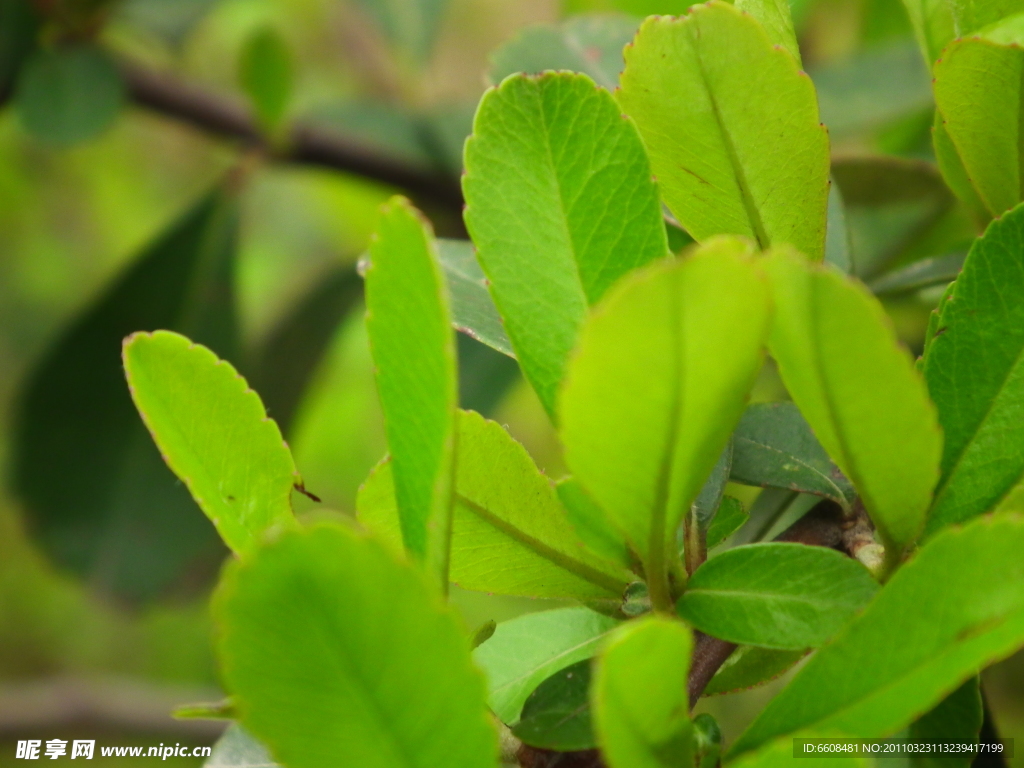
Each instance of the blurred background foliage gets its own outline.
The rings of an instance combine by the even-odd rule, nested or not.
[[[130,405],[119,368],[119,338],[135,330],[173,326],[208,344],[244,372],[283,427],[307,486],[324,504],[294,495],[300,514],[351,514],[357,488],[385,449],[363,322],[357,262],[366,247],[380,202],[403,189],[432,217],[439,235],[463,238],[458,190],[462,145],[482,90],[510,72],[564,67],[586,71],[605,87],[614,87],[622,48],[645,13],[684,13],[689,0],[67,0],[0,0],[0,455],[5,473],[0,499],[0,741],[0,767],[13,760],[12,739],[109,733],[106,743],[211,742],[218,728],[169,720],[172,705],[219,694],[204,603],[224,553],[212,528],[162,464]],[[834,156],[828,258],[860,276],[884,299],[901,338],[919,352],[930,311],[957,270],[977,226],[946,189],[932,162],[930,80],[899,0],[792,0],[805,68],[815,81]],[[548,419],[511,360],[460,334],[462,402],[507,425],[553,478],[564,471]],[[1024,734],[1024,658],[1013,658],[987,672],[989,694],[1003,735]],[[453,597],[470,627],[550,606],[543,601],[502,599],[456,590]],[[772,691],[771,687],[702,702],[733,736]],[[754,399],[773,400],[787,396],[769,365],[758,383]],[[759,490],[737,487],[729,491],[751,505]]]

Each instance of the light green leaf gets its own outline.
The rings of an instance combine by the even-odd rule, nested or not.
[[[586,74],[602,87],[611,91],[618,87],[619,75],[624,68],[623,49],[634,37],[639,23],[637,19],[626,16],[608,14],[577,16],[556,25],[542,24],[529,27],[491,53],[489,79],[492,84],[497,84],[514,73],[539,74],[545,71],[567,70]]]
[[[930,708],[989,663],[1008,656],[1024,643],[1024,560],[1020,556],[1024,542],[1024,518],[1010,514],[995,518],[981,518],[961,528],[947,528],[924,546],[909,563],[895,574],[865,611],[835,641],[816,653],[731,748],[734,754],[755,748],[775,737],[812,727],[863,738],[875,738],[895,733]],[[935,606],[941,606],[941,620],[936,620]]]
[[[617,620],[584,608],[564,608],[525,615],[499,624],[493,637],[475,651],[473,656],[476,663],[486,674],[489,686],[488,705],[499,719],[506,723],[518,721],[524,703],[532,691],[553,674],[575,663],[592,657],[606,634],[618,624]]]
[[[725,495],[714,518],[709,525],[706,536],[706,546],[709,550],[720,544],[742,526],[750,518],[743,505],[738,499]]]
[[[1020,0],[949,0],[949,5],[953,18],[955,31],[958,37],[964,37],[983,28],[1001,21],[1012,15],[1024,12],[1024,2]]]
[[[794,29],[789,0],[735,0],[734,5],[740,11],[748,14],[758,21],[767,33],[770,40],[773,45],[779,46],[791,54],[798,66],[801,66],[801,57]]]
[[[265,747],[245,731],[243,727],[237,724],[231,724],[214,745],[210,757],[204,764],[203,768],[279,768]]]
[[[938,705],[911,724],[907,738],[932,741],[953,740],[965,744],[974,744],[978,742],[984,714],[979,678],[975,675],[944,699]],[[934,756],[922,755],[913,757],[910,764],[917,768],[969,768],[973,761],[972,755],[967,754]]]
[[[286,42],[274,28],[269,26],[257,29],[246,41],[240,55],[239,70],[240,85],[248,98],[259,123],[264,130],[273,133],[279,126],[287,111],[293,88],[292,58]]]
[[[288,534],[261,549],[253,559],[231,564],[224,576],[214,602],[222,675],[228,689],[238,697],[243,726],[267,746],[278,761],[292,768],[322,768],[325,764],[371,768],[493,768],[497,759],[497,738],[486,714],[483,677],[472,667],[466,633],[417,569],[398,564],[380,545],[342,526],[323,525]]]
[[[753,404],[745,412],[736,429],[733,439],[733,458],[730,480],[748,485],[782,488],[831,498],[848,509],[857,496],[851,483],[832,462],[797,407],[789,402]]]
[[[936,135],[936,149],[947,138],[963,166],[964,177],[960,176],[955,163],[948,159],[942,164],[952,187],[961,197],[974,197],[971,193],[963,190],[965,177],[990,216],[999,216],[1022,200],[1021,157],[1022,136],[1018,116],[1022,96],[1021,75],[1024,70],[1024,13],[987,29],[983,33],[951,43],[933,69],[936,104],[943,121],[945,136]]]
[[[932,131],[933,145],[937,163],[945,183],[963,204],[979,231],[984,229],[992,217],[979,195],[947,130],[945,121],[940,111],[936,110]]]
[[[618,602],[631,577],[625,569],[585,549],[562,508],[552,483],[539,472],[523,446],[514,440],[498,423],[487,421],[474,412],[460,412],[459,424],[450,579],[465,589],[512,595]],[[393,461],[382,463],[361,488],[357,504],[360,522],[397,546],[400,541],[392,469]]]
[[[206,348],[192,343],[188,338],[168,331],[135,334],[126,340],[123,353],[125,369],[132,398],[168,465],[188,488],[193,497],[214,524],[226,544],[237,553],[248,553],[258,546],[266,530],[293,523],[290,495],[298,476],[291,454],[275,422],[267,417],[262,401],[233,367]]]
[[[927,64],[930,68],[940,56],[943,49],[957,35],[954,28],[954,23],[949,0],[902,0],[912,24],[917,41]]]
[[[611,0],[611,5],[621,11],[636,16],[645,17],[651,15],[680,15],[686,13],[692,3],[688,0]]]
[[[624,535],[644,564],[655,606],[666,606],[668,567],[676,558],[676,531],[684,511],[689,509],[726,444],[762,362],[762,348],[771,318],[767,286],[749,259],[750,245],[736,238],[720,238],[700,248],[682,260],[662,262],[625,279],[593,313],[583,331],[561,399],[562,436],[566,460],[574,475]]]
[[[451,299],[453,324],[458,330],[510,357],[515,356],[501,319],[488,290],[486,278],[478,263],[472,243],[464,240],[439,239],[437,243],[439,256]]]
[[[683,227],[699,241],[716,234],[741,234],[755,239],[763,247],[787,242],[817,261],[824,255],[829,165],[828,137],[819,120],[814,87],[789,53],[776,48],[756,20],[719,1],[694,6],[685,18],[650,18],[644,23],[632,47],[626,49],[627,64],[618,98],[625,112],[635,120],[646,145],[666,203]]]
[[[38,49],[24,64],[19,76],[15,98],[23,124],[38,139],[54,146],[64,147],[96,137],[111,125],[125,101],[125,89],[118,68],[107,53],[90,43],[51,50]]]
[[[678,604],[679,614],[703,633],[731,642],[787,650],[797,650],[822,646],[844,626],[877,592],[878,586],[865,567],[857,561],[831,549],[792,543],[760,543],[730,549],[706,562],[692,575]]]
[[[568,477],[556,482],[556,491],[568,518],[581,541],[595,553],[626,568],[630,568],[632,564],[629,549],[622,535],[611,522],[603,511],[575,478]]]
[[[456,353],[448,296],[429,225],[404,198],[394,198],[383,207],[377,231],[370,247],[370,265],[366,272],[367,325],[394,473],[395,494],[404,544],[447,587],[451,523],[455,441],[455,415],[458,403]]]
[[[524,743],[534,747],[562,751],[574,751],[592,749],[597,746],[591,722],[591,706],[589,698],[589,691],[591,680],[591,659],[586,659],[557,672],[538,686],[525,702],[519,722],[512,727],[513,733]]]
[[[749,646],[741,646],[732,654],[713,676],[702,695],[709,696],[732,693],[758,686],[776,678],[794,666],[807,653],[803,651],[788,651]]]
[[[922,529],[937,475],[941,443],[935,412],[909,354],[899,346],[882,307],[867,291],[849,279],[829,269],[815,267],[787,252],[777,252],[764,262],[772,281],[776,306],[776,320],[769,346],[788,390],[827,451],[845,475],[851,479],[887,547],[890,566]]]
[[[689,630],[678,621],[661,616],[650,616],[625,624],[611,635],[596,663],[591,691],[594,724],[603,756],[610,768],[692,768],[694,761],[693,729],[688,714],[687,683],[692,642]]]
[[[752,754],[744,756],[729,763],[729,768],[791,768],[794,764],[794,743],[792,738],[776,739]],[[799,764],[800,768],[835,768],[836,758],[834,754],[801,756]],[[875,763],[864,757],[849,757],[843,756],[842,765],[846,768],[868,768]]]
[[[477,113],[473,135],[466,144],[465,220],[520,365],[550,415],[554,415],[556,392],[587,311],[623,273],[669,253],[660,203],[642,143],[632,123],[624,119],[611,96],[584,75],[550,73],[539,77],[512,76],[484,96]]]
[[[937,408],[945,439],[941,473],[927,527],[928,532],[993,510],[1024,477],[1024,428],[1019,417],[1024,404],[1024,204],[992,223],[983,237],[975,241],[949,296],[939,312],[936,332],[928,346],[923,370]]]

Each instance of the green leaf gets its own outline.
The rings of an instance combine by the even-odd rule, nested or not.
[[[950,144],[957,154],[974,193],[991,216],[999,216],[1022,200],[1022,185],[1020,161],[1022,137],[1018,120],[1018,105],[1022,99],[1021,74],[1024,70],[1024,13],[987,29],[983,33],[951,43],[934,67],[934,89],[936,102]],[[961,192],[964,180],[955,170],[949,183],[962,197],[970,192]],[[937,149],[943,137],[936,136]],[[947,160],[944,170],[951,164]]]
[[[669,253],[661,208],[644,149],[632,122],[623,119],[613,98],[584,75],[550,73],[539,77],[512,76],[484,96],[477,113],[473,135],[466,144],[465,220],[522,369],[550,415],[554,415],[556,392],[587,311],[623,273]]]
[[[393,466],[395,494],[403,540],[407,549],[447,586],[454,481],[455,422],[458,396],[455,344],[448,296],[429,224],[404,198],[394,198],[384,206],[370,250],[370,264],[366,272],[367,327]]]
[[[984,714],[979,678],[975,675],[945,698],[934,708],[912,723],[907,734],[909,739],[930,740],[954,740],[963,744],[977,744]],[[971,756],[944,755],[940,757],[923,755],[912,758],[911,763],[916,768],[969,768],[972,762]]]
[[[801,65],[801,57],[795,33],[789,0],[735,0],[734,4],[737,9],[752,16],[764,29],[773,45],[778,46],[787,51],[794,59],[798,66]]]
[[[709,550],[720,544],[735,532],[750,518],[740,501],[730,496],[724,496],[717,512],[707,529],[706,540],[706,546]]]
[[[593,718],[603,756],[611,768],[692,768],[694,761],[693,728],[688,716],[687,682],[692,644],[689,630],[678,621],[661,616],[651,616],[626,623],[610,637],[596,663],[592,692]]]
[[[684,517],[683,526],[678,533],[680,546],[679,551],[684,560],[687,573],[693,573],[707,558],[707,530],[719,509],[730,473],[733,451],[731,439],[720,455],[709,476]]]
[[[212,576],[225,551],[215,530],[161,458],[134,407],[125,382],[119,351],[124,337],[141,329],[174,329],[213,349],[221,357],[237,361],[238,338],[232,282],[237,241],[237,200],[233,194],[212,193],[159,235],[83,314],[63,332],[24,382],[14,447],[14,480],[34,531],[46,552],[64,567],[87,578],[97,588],[129,600],[145,600],[169,589],[187,572],[191,580],[208,566]]]
[[[844,199],[840,187],[834,182],[830,185],[828,201],[827,226],[824,262],[835,266],[840,271],[848,274],[854,272],[854,268],[851,237],[848,225]]]
[[[258,122],[263,129],[273,134],[279,128],[288,108],[293,88],[293,72],[292,57],[286,42],[273,27],[265,26],[254,31],[245,42],[240,56],[239,69],[239,82],[255,113]]]
[[[477,261],[476,253],[471,242],[463,240],[439,239],[437,243],[439,256],[451,299],[452,321],[458,330],[510,357],[515,357],[501,318],[488,291],[487,280]]]
[[[947,528],[926,544],[886,585],[865,611],[832,643],[816,653],[731,748],[734,754],[755,748],[775,737],[812,727],[863,738],[875,738],[895,733],[936,704],[986,665],[1011,654],[1024,643],[1024,562],[1019,555],[1024,544],[1024,518],[1010,514],[995,518],[981,518],[961,528]],[[936,621],[935,606],[941,606],[941,620]]]
[[[855,486],[887,548],[890,566],[921,530],[937,476],[941,442],[935,412],[909,354],[899,346],[882,306],[859,285],[832,270],[814,267],[798,257],[780,251],[764,262],[772,281],[776,305],[776,320],[769,345],[787,389],[830,456]]]
[[[949,0],[902,0],[914,30],[915,36],[924,58],[929,67],[939,58],[944,48],[956,35]]]
[[[744,756],[729,763],[730,768],[788,768],[794,764],[794,739],[786,738],[773,741],[752,754]],[[836,764],[836,757],[830,753],[825,755],[801,756],[799,765],[803,768],[833,768]],[[868,768],[875,763],[863,757],[844,757],[842,765],[854,768]]]
[[[1024,477],[1024,448],[1019,413],[1024,404],[1024,206],[1020,206],[991,224],[985,235],[974,243],[950,295],[938,314],[938,327],[928,347],[923,370],[945,435],[941,474],[927,527],[929,533],[951,523],[961,522],[994,509]]]
[[[215,744],[209,758],[204,764],[204,768],[280,768],[274,761],[265,746],[252,737],[241,725],[232,724]]]
[[[949,5],[953,17],[954,27],[958,37],[964,37],[983,28],[1001,21],[1012,15],[1024,12],[1024,3],[1020,0],[950,0]]]
[[[24,0],[0,0],[0,91],[9,92],[24,62],[36,47],[41,24],[34,5]]]
[[[741,646],[731,655],[715,674],[703,692],[702,696],[711,696],[732,693],[756,687],[777,678],[795,665],[807,653],[803,650],[793,651],[772,649],[753,646]]]
[[[606,634],[618,624],[617,620],[585,608],[563,608],[525,615],[499,624],[493,637],[473,652],[475,662],[486,674],[489,686],[488,705],[498,718],[507,723],[516,722],[530,693],[556,672],[595,655],[598,646]]]
[[[519,722],[512,727],[513,733],[524,743],[534,747],[562,751],[588,750],[596,747],[596,742],[591,721],[591,707],[589,696],[591,677],[591,659],[586,659],[557,672],[546,680],[531,694],[524,704]]]
[[[299,477],[292,457],[275,422],[267,417],[261,400],[234,368],[206,348],[192,343],[188,338],[171,332],[137,333],[126,340],[123,355],[126,375],[133,400],[168,465],[183,482],[206,515],[211,519],[226,544],[236,553],[247,554],[257,547],[268,529],[292,525],[291,492]]]
[[[214,602],[221,669],[227,688],[238,697],[243,726],[267,746],[276,759],[291,768],[319,768],[327,764],[388,768],[395,766],[414,768],[493,768],[497,758],[497,739],[485,711],[483,679],[471,664],[468,643],[462,628],[418,570],[397,563],[380,545],[342,526],[321,525],[305,531],[287,533],[249,560],[233,563],[226,571]]]
[[[16,104],[25,127],[39,140],[57,147],[64,147],[96,137],[111,125],[118,114],[125,99],[125,89],[118,68],[107,53],[90,43],[51,50],[37,50],[24,64],[17,83]]]
[[[730,480],[748,485],[782,488],[831,498],[849,509],[856,498],[856,492],[851,483],[832,462],[797,407],[789,402],[754,404],[745,411],[736,429],[733,439],[733,459]]]
[[[516,73],[535,74],[553,70],[566,70],[586,74],[602,87],[611,91],[618,86],[619,76],[624,67],[623,49],[634,37],[638,24],[637,18],[610,14],[580,16],[569,19],[559,24],[541,24],[528,27],[492,53],[490,59],[489,81],[496,85],[508,76]]]
[[[462,412],[459,419],[450,579],[465,589],[523,596],[618,602],[631,576],[624,569],[585,549],[572,527],[549,480],[536,467],[523,446],[514,440],[502,426],[471,412]],[[400,542],[391,462],[381,463],[361,489],[357,503],[360,521],[396,546]]]
[[[431,54],[445,14],[448,6],[448,0],[358,0],[359,4],[377,23],[384,34],[399,54],[413,65],[423,65]]]
[[[759,23],[722,2],[694,6],[683,19],[651,18],[644,23],[632,47],[626,49],[627,64],[618,98],[623,110],[635,120],[649,152],[665,201],[683,227],[699,241],[716,234],[740,234],[756,239],[761,247],[788,242],[815,260],[823,258],[829,178],[828,136],[820,124],[814,87],[789,53],[775,47]]]
[[[978,230],[983,230],[992,217],[986,208],[969,176],[946,128],[946,124],[940,111],[936,110],[932,129],[933,147],[936,157],[936,161],[945,182],[964,206]]]
[[[965,253],[955,253],[921,260],[882,275],[869,283],[869,288],[877,295],[881,295],[910,292],[937,285],[944,285],[954,280],[962,269],[965,259]]]
[[[680,15],[686,13],[691,4],[688,0],[611,0],[611,5],[622,12],[641,17],[652,15]]]
[[[767,286],[749,259],[749,245],[737,238],[722,238],[703,246],[682,260],[659,263],[624,280],[593,313],[583,331],[561,398],[562,437],[567,465],[643,561],[655,607],[666,607],[668,564],[676,560],[676,531],[684,511],[690,508],[726,444],[762,362],[762,346],[768,330],[770,310]]]
[[[878,586],[865,567],[857,561],[831,549],[792,543],[760,543],[730,549],[706,562],[692,575],[678,604],[679,614],[703,633],[731,642],[787,650],[797,650],[822,646],[842,628],[877,592]]]
[[[569,520],[581,541],[594,552],[608,560],[629,569],[632,565],[631,556],[628,546],[620,532],[614,526],[603,511],[575,478],[568,477],[556,482],[556,491]]]

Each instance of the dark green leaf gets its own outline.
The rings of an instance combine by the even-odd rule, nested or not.
[[[944,285],[956,279],[964,264],[966,254],[958,253],[924,259],[882,275],[869,283],[869,288],[878,295],[915,291],[936,285]]]
[[[22,64],[36,46],[40,23],[34,4],[25,0],[0,0],[0,94],[8,94],[17,76]]]
[[[938,705],[911,724],[907,735],[909,739],[932,740],[953,740],[965,744],[977,744],[984,714],[979,678],[975,675],[941,701]],[[973,760],[970,756],[945,755],[941,757],[915,756],[910,763],[916,768],[969,768]]]
[[[520,372],[515,360],[480,342],[465,334],[458,334],[457,339],[457,348],[459,363],[459,399],[460,407],[478,412],[486,416],[492,415],[508,391],[519,379]]]
[[[802,650],[793,651],[772,649],[748,645],[739,647],[718,670],[706,687],[702,695],[708,696],[732,693],[758,686],[778,677],[791,668],[807,653]]]
[[[830,498],[847,507],[856,499],[856,492],[851,483],[830,459],[795,404],[787,402],[755,404],[746,410],[733,436],[733,459],[730,479],[736,482],[757,486],[782,488]]]
[[[937,329],[927,348],[924,369],[930,393],[937,406],[945,438],[941,473],[927,527],[929,534],[949,523],[961,522],[991,510],[1024,478],[1024,432],[1019,414],[1024,406],[1024,233],[1024,205],[1019,207],[991,224],[985,235],[973,244],[960,275],[939,312]]]
[[[268,26],[257,29],[245,42],[241,54],[239,66],[239,81],[250,102],[258,122],[265,131],[275,134],[285,115],[291,98],[293,85],[292,58],[286,42],[274,28]]]
[[[786,650],[797,650],[822,646],[842,628],[877,592],[878,586],[864,566],[857,561],[831,549],[792,543],[762,543],[733,548],[709,560],[692,575],[677,606],[680,615],[706,634],[732,642]]]
[[[173,583],[186,567],[194,572],[197,562],[217,563],[224,551],[215,531],[162,460],[132,405],[119,360],[122,338],[139,329],[175,329],[212,348],[221,358],[237,359],[237,334],[232,283],[237,235],[237,201],[221,193],[211,195],[160,236],[94,304],[64,332],[25,382],[15,447],[15,482],[41,544],[61,565],[87,577],[100,588],[134,599],[153,596]]]
[[[730,496],[724,496],[717,513],[707,529],[706,540],[706,545],[709,550],[720,544],[735,532],[750,518],[740,501]]]
[[[247,560],[236,561],[225,573],[213,606],[218,626],[218,649],[225,686],[238,698],[243,724],[288,768],[322,768],[327,765],[373,768],[493,768],[497,758],[497,738],[485,710],[483,677],[472,665],[465,631],[418,569],[396,562],[383,547],[346,526],[322,524],[304,531],[287,533]]]
[[[733,445],[731,440],[722,452],[711,473],[693,503],[693,511],[702,530],[706,530],[714,517],[721,503],[726,485],[729,480],[733,459]]]
[[[453,323],[458,330],[510,357],[515,356],[500,315],[489,292],[487,280],[477,261],[473,244],[467,240],[439,239],[438,251],[451,298]]]
[[[16,103],[24,125],[38,139],[54,146],[63,147],[93,138],[109,127],[121,109],[125,96],[125,89],[118,69],[108,54],[94,45],[83,44],[49,50],[37,50],[25,63],[18,79]]]
[[[537,74],[551,70],[567,70],[588,74],[598,85],[613,91],[618,85],[619,75],[624,68],[623,49],[632,39],[638,28],[638,19],[627,16],[607,15],[574,17],[557,25],[546,24],[529,27],[491,53],[489,77],[492,84],[497,84],[513,73]]]
[[[1010,655],[1024,643],[1024,560],[1020,556],[1024,543],[1024,519],[1014,513],[996,517],[980,518],[962,527],[947,528],[930,540],[911,561],[898,570],[870,605],[834,642],[817,652],[732,746],[733,754],[756,748],[775,737],[810,728],[872,739],[894,733],[931,708],[987,664]],[[941,620],[936,620],[936,606],[941,607]]]
[[[844,199],[840,187],[833,180],[829,190],[825,252],[825,262],[833,265],[841,271],[848,274],[854,272],[853,256],[851,239],[847,221]]]
[[[512,727],[513,733],[526,744],[536,747],[564,751],[592,749],[596,746],[591,720],[591,708],[589,698],[589,690],[591,678],[591,659],[586,659],[557,672],[542,683],[527,699],[523,707],[519,722]]]
[[[371,15],[399,54],[414,65],[422,65],[430,55],[448,4],[448,0],[401,0],[397,3],[393,0],[358,0],[359,4]]]

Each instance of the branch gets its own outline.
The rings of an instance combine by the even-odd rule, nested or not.
[[[151,71],[134,64],[122,63],[122,72],[130,100],[135,104],[218,136],[238,140],[247,145],[260,148],[269,155],[284,161],[319,166],[354,174],[402,189],[414,197],[434,203],[461,217],[462,195],[458,179],[440,171],[401,161],[363,143],[330,130],[303,123],[295,124],[283,150],[276,151],[270,147],[244,107],[172,76]]]

